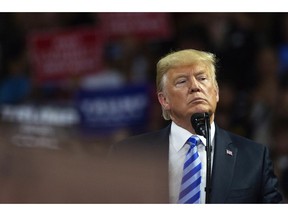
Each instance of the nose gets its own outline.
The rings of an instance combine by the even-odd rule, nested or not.
[[[200,92],[199,83],[197,82],[198,81],[192,78],[190,82],[190,87],[189,92],[191,93],[196,92]]]

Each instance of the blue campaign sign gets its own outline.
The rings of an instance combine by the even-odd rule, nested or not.
[[[77,109],[79,112],[81,124],[84,128],[91,128],[102,132],[105,131],[109,132],[109,131],[121,128],[134,127],[143,127],[147,122],[148,117],[149,99],[149,86],[145,85],[139,86],[124,86],[120,88],[105,89],[97,90],[80,90],[77,95],[76,103]]]

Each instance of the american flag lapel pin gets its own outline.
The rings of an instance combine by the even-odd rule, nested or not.
[[[231,150],[227,149],[226,150],[226,154],[230,156],[233,156],[233,152]]]

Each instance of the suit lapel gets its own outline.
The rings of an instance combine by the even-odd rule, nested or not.
[[[228,133],[216,126],[214,152],[213,167],[212,180],[211,203],[224,203],[227,197],[228,193],[233,177],[235,164],[237,156],[237,147],[234,146],[230,137]]]

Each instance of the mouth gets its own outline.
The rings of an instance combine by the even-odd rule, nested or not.
[[[189,103],[193,104],[202,103],[206,103],[208,102],[204,99],[199,97],[200,98],[195,98],[190,101]]]

